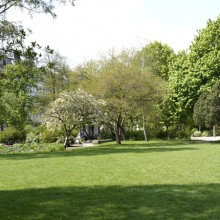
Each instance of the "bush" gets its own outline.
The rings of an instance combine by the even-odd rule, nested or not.
[[[193,136],[196,137],[201,137],[202,132],[200,131],[194,131]]]
[[[210,132],[208,130],[204,130],[201,135],[202,137],[206,137],[211,136]]]
[[[176,134],[176,138],[181,139],[189,139],[191,135],[191,130],[192,130],[190,126],[183,126],[177,130]]]
[[[39,143],[40,141],[40,135],[33,133],[35,132],[31,132],[29,133],[28,133],[26,137],[26,141],[24,142],[29,143]]]
[[[35,126],[27,125],[25,128],[26,136],[26,140],[25,142],[30,144],[31,143],[38,143],[40,142],[40,138],[42,134],[46,129],[46,126],[45,125],[41,125]]]
[[[159,139],[167,139],[168,133],[165,129],[160,129],[157,133],[155,137]]]
[[[113,132],[110,131],[102,130],[99,134],[99,138],[102,139],[115,139],[115,135],[111,133]]]
[[[9,127],[7,128],[3,131],[0,132],[0,142],[3,143],[8,144],[12,144],[18,142],[23,142],[25,139],[25,131],[20,131],[13,127]]]
[[[144,133],[144,131],[143,130],[139,130],[137,131],[130,131],[129,134],[129,139],[136,140],[145,140]]]
[[[64,139],[65,135],[63,131],[61,130],[45,130],[42,134],[41,138],[41,142],[46,143],[54,143],[58,141],[60,142],[64,142],[62,140]]]
[[[63,144],[55,144],[57,143],[49,144],[38,144],[36,143],[28,144],[24,143],[26,144],[15,144],[12,146],[0,146],[0,154],[15,153],[25,153],[42,152],[57,152],[64,151],[64,149]]]

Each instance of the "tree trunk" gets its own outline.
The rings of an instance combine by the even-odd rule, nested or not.
[[[213,137],[216,137],[216,125],[214,125],[213,128]]]
[[[65,150],[66,150],[69,144],[69,140],[68,136],[65,137],[64,146]]]
[[[71,130],[66,130],[66,135],[64,143],[64,147],[66,151],[67,147],[71,146],[70,145],[69,143],[69,139],[71,132]]]
[[[115,130],[116,142],[117,144],[121,144],[121,131],[120,124],[119,123],[115,123]]]
[[[144,110],[144,106],[143,104],[142,115],[143,128],[145,141],[148,141],[147,136],[146,128],[145,123],[145,117]]]
[[[2,124],[0,124],[0,131],[3,131],[4,129],[4,125]]]

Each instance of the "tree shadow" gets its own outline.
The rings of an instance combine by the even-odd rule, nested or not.
[[[30,189],[6,191],[0,191],[0,213],[1,219],[34,220],[40,220],[44,219],[48,220],[61,219],[88,219],[92,220],[103,219],[130,219],[134,220],[149,219],[207,219],[219,219],[220,213],[220,184],[201,184],[199,185],[153,185],[121,186],[105,186],[83,187],[60,187],[36,189]]]

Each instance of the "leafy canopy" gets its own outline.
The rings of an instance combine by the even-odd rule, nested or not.
[[[220,123],[220,81],[217,81],[210,91],[202,94],[201,95],[195,105],[194,109],[194,113],[193,115],[195,123],[200,126],[204,126],[207,128],[211,128],[212,126],[219,125]]]
[[[216,81],[220,79],[220,17],[218,17],[216,21],[209,20],[206,27],[200,31],[198,33],[189,49],[189,53],[183,52],[179,53],[175,60],[174,60],[170,66],[169,77],[169,83],[168,87],[170,92],[169,101],[171,108],[172,120],[183,123],[185,122],[187,117],[192,117],[193,111],[194,106],[200,95],[204,92],[209,91]]]

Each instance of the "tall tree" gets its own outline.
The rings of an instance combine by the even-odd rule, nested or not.
[[[138,111],[144,113],[140,115],[145,116],[147,110],[149,110],[148,105],[152,105],[155,100],[154,99],[158,94],[161,87],[161,79],[154,75],[142,70],[142,68],[137,64],[136,55],[136,51],[129,50],[125,50],[117,54],[114,52],[110,52],[108,57],[106,57],[100,61],[101,65],[100,69],[99,74],[95,75],[90,79],[90,83],[87,84],[92,93],[102,99],[106,102],[106,114],[109,120],[109,124],[114,130],[117,144],[121,144],[122,134],[126,120],[132,115],[136,115]],[[143,123],[143,127],[145,127],[145,123]]]
[[[170,109],[174,112],[172,112],[172,117],[178,122],[182,122],[186,121],[187,117],[192,117],[193,111],[194,106],[200,95],[204,92],[209,91],[215,82],[220,79],[220,32],[218,31],[220,28],[220,17],[218,17],[216,21],[209,20],[206,27],[198,32],[198,33],[189,49],[189,53],[183,53],[179,54],[171,66],[169,76],[170,74],[169,83],[170,96],[169,98],[171,105],[175,107]]]
[[[217,82],[216,82],[210,91],[201,95],[195,105],[194,110],[194,119],[196,124],[206,126],[204,127],[209,128],[213,127],[213,136],[215,136],[215,126],[220,124],[220,81],[219,81]]]
[[[20,25],[7,21],[5,14],[13,7],[28,11],[31,16],[34,13],[44,13],[52,15],[54,17],[56,17],[54,10],[57,3],[64,4],[70,2],[73,6],[75,0],[1,0],[0,7],[0,39],[1,43],[0,54],[0,60],[6,57],[6,58],[10,57],[9,54],[13,56],[19,57],[24,54],[30,59],[34,59],[37,55],[36,51],[32,49],[40,46],[36,42],[32,42],[30,46],[26,48],[25,52],[23,52],[24,46],[24,40],[27,35],[27,31],[23,28],[21,24]]]
[[[197,101],[194,106],[193,118],[195,123],[199,128],[199,131],[201,131],[202,126],[204,129],[206,122],[205,124],[207,112],[208,108],[207,110],[207,94],[208,96],[207,92],[203,92],[205,93],[202,93]]]
[[[14,22],[10,22],[6,20],[0,20],[0,39],[1,43],[0,48],[0,60],[3,64],[7,64],[7,60],[19,60],[22,58],[28,60],[33,63],[41,56],[41,54],[36,52],[37,50],[41,48],[40,45],[35,42],[31,42],[29,45],[25,45],[25,41],[28,34],[29,30],[25,30],[21,25]]]
[[[61,91],[68,90],[70,86],[70,77],[71,71],[69,65],[68,67],[67,59],[59,54],[59,52],[55,52],[49,49],[48,51],[47,49],[44,57],[41,63],[42,67],[44,67],[44,74],[42,78],[41,84],[42,90],[47,91],[42,94],[47,100],[46,102],[48,103],[55,100]]]
[[[29,118],[30,114],[29,114],[31,110],[34,105],[35,98],[32,93],[35,88],[37,88],[37,83],[39,74],[39,70],[35,67],[26,63],[26,61],[21,61],[14,64],[8,65],[4,68],[2,73],[0,82],[0,86],[3,92],[0,98],[4,110],[1,115],[3,117],[6,124],[12,125],[20,129],[23,129]]]
[[[173,49],[166,44],[157,41],[153,41],[145,46],[138,54],[141,64],[142,68],[143,68],[162,78],[167,80],[168,79],[169,65],[170,63],[173,59],[175,55]]]

